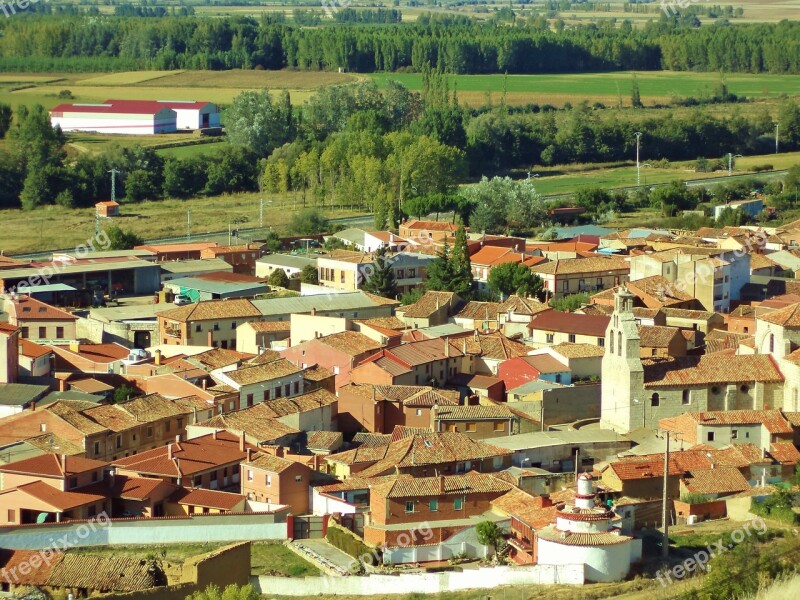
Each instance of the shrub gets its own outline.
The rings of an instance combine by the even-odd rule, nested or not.
[[[327,541],[337,548],[349,555],[357,559],[361,559],[369,557],[368,563],[373,565],[373,550],[367,546],[353,534],[339,527],[329,526],[326,536]]]

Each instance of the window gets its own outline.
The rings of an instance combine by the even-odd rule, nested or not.
[[[98,473],[97,471],[93,471],[91,477],[92,482],[97,482],[98,480]]]
[[[710,441],[708,442],[714,441],[715,437],[715,433],[713,432],[708,432],[707,435],[707,441]]]
[[[586,291],[585,290],[586,288],[584,279],[579,279],[578,286],[580,292]]]
[[[56,327],[56,338],[60,340],[60,339],[64,339],[64,328],[62,327]]]
[[[659,393],[653,393],[651,397],[651,407],[658,407],[660,403]]]
[[[291,385],[289,384],[285,384],[284,389],[284,394],[285,396],[289,396],[291,393]]]
[[[254,477],[252,469],[248,469],[247,472],[247,480],[249,481],[253,481]]]
[[[295,482],[302,482],[302,477],[301,475],[297,475],[296,477],[295,475]]]
[[[340,272],[340,283],[343,284],[345,283],[345,271],[343,270],[341,271]]]
[[[231,329],[234,330],[236,329],[237,325],[237,324],[235,321],[231,323]]]
[[[657,354],[657,350],[656,348],[652,348],[651,351],[651,356],[656,356]]]
[[[165,430],[166,432],[170,432],[171,428],[171,422],[168,418],[165,422]]]
[[[409,268],[408,271],[408,278],[412,279],[415,278],[416,278],[416,269],[414,268]]]
[[[224,349],[227,349],[228,347],[228,342],[227,340],[223,340],[221,343],[221,347]]]
[[[454,424],[447,424],[446,427],[446,431],[451,432],[458,432],[458,429],[456,425]]]
[[[294,394],[298,394],[299,392],[299,381],[295,381],[293,384],[293,390]]]
[[[39,327],[38,330],[38,337],[41,339],[45,339],[47,336],[46,331],[46,327]]]
[[[612,330],[610,334],[610,353],[613,354],[614,352],[614,331]]]
[[[605,340],[603,337],[599,337],[598,339],[597,337],[597,345],[598,347],[603,348],[605,344]]]
[[[429,511],[432,512],[437,512],[438,510],[438,499],[431,499],[429,502]]]
[[[562,377],[560,373],[557,373],[555,376],[555,382],[557,383],[561,383]]]
[[[740,386],[740,390],[742,393],[747,394],[749,391],[749,386],[745,384],[744,384]]]
[[[281,386],[276,386],[275,391],[275,398],[281,398],[282,396]]]
[[[182,418],[178,418],[177,421],[177,429],[182,429],[183,427],[183,420]]]
[[[562,292],[568,292],[569,290],[569,282],[568,280],[564,280],[563,282],[562,280]]]
[[[40,426],[40,432],[46,432],[47,426],[45,423],[41,423]]]
[[[546,335],[546,343],[550,344],[554,343],[554,334],[550,333],[549,333],[547,334]]]
[[[454,510],[461,510],[463,509],[464,499],[462,498],[456,498],[454,501]]]
[[[682,393],[682,404],[686,405],[690,404],[691,399],[690,396],[690,390],[683,390]]]
[[[413,513],[414,511],[414,502],[412,501],[406,501],[405,510],[406,513]]]
[[[738,430],[735,430],[735,429],[731,431],[731,439],[738,439]]]
[[[401,279],[405,279],[405,270],[403,269],[397,269],[396,272],[396,279],[400,280]]]
[[[476,430],[476,423],[466,423],[466,432],[475,432]]]
[[[270,474],[267,474],[265,478],[265,483],[267,487],[271,486],[272,479]]]
[[[94,442],[94,455],[97,456],[100,454],[100,443],[98,442]]]
[[[596,284],[598,289],[602,289],[604,286],[603,281],[604,280],[600,277],[597,278],[597,282]]]
[[[246,399],[247,405],[248,407],[252,407],[254,402],[254,395],[252,394],[247,394]]]
[[[219,328],[219,323],[214,323],[213,328],[214,331],[219,331],[220,327]]]
[[[16,511],[12,509],[8,509],[7,514],[7,522],[12,523],[16,521],[15,512]]]
[[[268,390],[264,390],[263,395],[263,400],[266,401],[270,400],[270,390],[266,389]]]
[[[116,444],[115,444],[117,449],[121,448],[121,435],[117,435],[116,438]]]
[[[711,393],[714,395],[718,395],[720,392],[720,388],[717,386],[712,386],[711,389]]]
[[[73,489],[77,487],[78,485],[78,481],[77,477],[71,477],[69,480],[69,489]]]
[[[770,334],[769,337],[769,351],[770,353],[774,352],[774,334]]]
[[[575,343],[576,339],[576,335],[574,334],[568,334],[568,341],[571,343]]]
[[[618,353],[621,357],[623,351],[622,340],[622,333],[620,330],[617,335]]]
[[[202,482],[202,477],[199,475],[198,475],[194,477],[193,481],[193,485],[196,487],[197,487],[201,486]]]
[[[152,426],[148,426],[146,432],[147,437],[151,438],[152,436],[153,438],[153,428]]]
[[[21,337],[27,339],[29,336],[29,328],[25,326],[24,326],[22,327],[21,328]]]
[[[195,327],[195,332],[202,332],[202,328],[201,324],[197,324]]]
[[[501,432],[505,431],[505,422],[496,422],[493,427],[494,431],[499,432]]]
[[[416,416],[422,416],[422,409],[416,409]]]

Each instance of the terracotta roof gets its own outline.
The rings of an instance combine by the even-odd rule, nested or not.
[[[531,298],[525,298],[515,295],[511,295],[501,306],[503,312],[511,312],[518,315],[532,315],[552,309],[546,304],[542,303],[535,299]]]
[[[626,286],[632,293],[638,297],[645,295],[656,298],[663,304],[668,304],[671,302],[683,302],[695,299],[692,295],[685,292],[664,277],[656,275],[628,282]]]
[[[784,433],[789,434],[793,433],[793,428],[780,410],[730,410],[726,411],[690,412],[685,415],[699,424],[706,426],[715,425],[745,425],[762,424],[772,434]]]
[[[668,348],[676,336],[680,336],[680,330],[674,327],[656,326],[639,326],[638,328],[640,339],[640,346],[651,348]]]
[[[22,295],[15,298],[7,298],[4,304],[4,309],[9,315],[11,321],[62,321],[67,320],[72,321],[76,321],[77,317],[68,312],[51,306],[32,297],[26,295]]]
[[[488,334],[478,334],[462,339],[460,345],[457,341],[451,342],[455,345],[466,346],[467,353],[490,359],[501,360],[505,360],[521,356],[525,356],[531,351],[531,347],[513,340],[498,332]],[[541,316],[548,313],[540,313]]]
[[[426,291],[424,295],[415,303],[408,305],[399,307],[397,311],[401,312],[404,318],[428,318],[441,308],[453,302],[456,295],[452,292],[436,291]]]
[[[514,414],[507,406],[499,405],[461,405],[445,407],[439,409],[436,419],[443,421],[461,421],[484,420],[506,420],[514,418]]]
[[[122,475],[114,475],[111,490],[112,495],[117,498],[141,501],[149,499],[152,495],[159,487],[172,485],[159,478],[130,477]],[[105,486],[107,482],[101,482],[98,486]]]
[[[331,450],[342,445],[343,435],[341,432],[333,431],[314,431],[308,433],[306,447],[315,450]]]
[[[77,390],[89,394],[100,394],[112,391],[114,387],[99,380],[94,378],[83,378],[85,379],[70,380],[69,383],[70,389]]]
[[[116,343],[84,344],[78,344],[77,352],[73,351],[72,347],[65,345],[55,345],[49,346],[57,353],[57,364],[62,361],[69,362],[73,356],[79,356],[84,359],[97,363],[111,363],[120,361],[126,358],[130,352],[130,350]]]
[[[245,359],[251,358],[253,355],[236,352],[232,350],[220,348],[215,348],[190,356],[187,360],[192,363],[197,363],[211,370],[220,368],[236,364]]]
[[[522,263],[531,258],[536,258],[540,262],[546,260],[543,256],[535,257],[527,255],[512,248],[486,245],[470,256],[470,261],[472,265],[487,266],[493,266],[511,262],[512,263]]]
[[[290,331],[291,327],[290,321],[253,321],[247,323],[255,332],[279,332]]]
[[[230,511],[246,501],[246,497],[244,495],[228,492],[206,489],[191,489],[181,488],[172,495],[169,500],[178,504],[183,505],[198,506]]]
[[[410,220],[401,224],[402,227],[409,229],[454,232],[458,229],[458,226],[452,223],[441,221]]]
[[[379,317],[356,321],[362,324],[372,327],[377,327],[390,330],[397,330],[395,331],[403,330],[407,328],[406,324],[401,320],[394,316],[387,317]]]
[[[783,414],[786,419],[795,427],[800,427],[800,412],[784,411]]]
[[[239,318],[247,319],[253,317],[257,318],[261,317],[261,313],[248,299],[230,299],[228,300],[213,300],[184,305],[158,314],[159,321],[163,318],[170,320],[184,322]]]
[[[303,378],[309,381],[321,381],[329,378],[334,377],[334,373],[327,369],[318,365],[313,365],[303,370]]]
[[[389,436],[384,436],[387,440],[376,440],[376,445],[371,445],[363,444],[357,448],[332,454],[325,457],[325,461],[351,465],[365,463],[374,463],[384,458],[388,449],[389,441]]]
[[[344,331],[342,332],[326,336],[315,340],[319,343],[350,356],[355,356],[359,355],[382,348],[382,344],[361,333],[353,331]]]
[[[154,475],[170,477],[188,476],[214,469],[221,466],[240,462],[246,458],[246,451],[239,450],[240,439],[225,431],[217,432],[215,440],[212,434],[166,445],[131,456],[119,459],[111,463],[117,468],[147,475]],[[244,448],[256,449],[251,445],[246,443]],[[171,448],[172,458],[168,457]]]
[[[533,496],[517,488],[513,488],[505,494],[491,501],[491,506],[496,509],[523,522],[533,529],[540,529],[555,521],[557,507],[541,496]],[[498,473],[493,475],[497,477]]]
[[[630,271],[630,263],[624,258],[612,256],[595,256],[588,258],[560,259],[537,265],[532,268],[532,272],[540,274],[555,274],[560,275],[584,273],[597,273],[615,271]]]
[[[596,315],[584,315],[576,313],[567,313],[551,310],[534,316],[527,328],[533,330],[556,332],[597,337],[604,337],[611,317]]]
[[[621,535],[618,530],[600,533],[587,533],[563,532],[552,526],[537,531],[537,537],[550,542],[568,546],[605,546],[626,543],[633,539],[632,537]]]
[[[293,461],[270,454],[260,453],[253,456],[251,460],[243,462],[243,464],[276,473],[282,472],[295,464]]]
[[[664,307],[660,309],[667,317],[688,319],[695,320],[708,320],[715,316],[717,313],[709,311],[695,310],[684,309],[676,308]]]
[[[753,270],[765,268],[771,268],[777,266],[777,264],[767,256],[763,254],[757,253],[750,253],[750,267],[751,271]]]
[[[376,400],[383,400],[398,401],[407,406],[433,406],[436,402],[440,405],[454,405],[459,403],[460,393],[455,390],[437,389],[427,386],[357,384],[349,384],[340,389],[360,396],[364,398],[372,398],[374,393]]]
[[[383,356],[373,361],[373,363],[391,375],[396,376],[402,375],[406,373],[410,373],[411,369],[403,364],[390,358]]]
[[[800,327],[800,303],[787,306],[773,311],[758,315],[756,319],[770,323],[780,325],[787,328],[793,328]]]
[[[782,464],[797,464],[800,460],[800,452],[792,441],[779,441],[771,443],[769,453],[772,457],[774,459]]]
[[[113,432],[120,432],[140,426],[140,422],[135,418],[115,405],[100,405],[82,412],[82,414],[103,426]]]
[[[383,434],[368,432],[359,432],[354,435],[352,442],[364,447],[375,446],[387,446],[391,441],[391,434]]]
[[[445,338],[435,338],[433,339],[409,343],[385,349],[382,354],[385,357],[393,358],[404,366],[408,368],[436,361],[444,360],[448,357],[458,357],[463,355],[457,344]],[[446,354],[446,345],[449,345],[449,352]]]
[[[583,358],[602,357],[604,354],[604,348],[595,345],[584,343],[573,343],[566,342],[552,346],[552,350],[567,358]]]
[[[581,307],[575,311],[576,313],[594,316],[609,316],[613,314],[614,308],[613,306],[601,304],[590,304]]]
[[[281,356],[279,352],[268,349],[264,349],[261,353],[254,357],[247,360],[246,363],[249,364],[261,364],[265,363],[272,362],[281,358]]]
[[[499,314],[503,313],[503,304],[495,302],[487,302],[469,301],[455,316],[455,318],[471,319],[476,320],[497,320]]]
[[[521,357],[523,361],[534,368],[540,373],[561,373],[569,371],[569,367],[564,364],[560,361],[548,354],[539,354],[537,355]]]
[[[682,482],[686,489],[692,493],[709,494],[728,494],[740,492],[749,489],[750,485],[741,473],[740,469],[733,467],[716,467],[712,469],[696,470],[690,471],[688,477],[683,478]]]
[[[503,493],[509,491],[513,486],[487,474],[472,471],[463,475],[454,475],[434,477],[417,477],[402,474],[386,478],[379,483],[373,484],[371,492],[380,497],[389,498],[403,498],[428,497],[450,495],[465,495],[480,493]]]
[[[3,493],[9,492],[15,489],[24,493],[60,511],[65,511],[105,500],[105,496],[88,493],[84,493],[71,491],[62,491],[41,481],[36,481],[3,491]]]
[[[397,300],[383,297],[362,290],[361,293],[369,299],[376,305],[381,306],[386,306],[388,305],[397,306],[401,304],[401,302]]]
[[[75,455],[83,455],[85,451],[83,447],[57,435],[52,433],[44,433],[39,435],[30,437],[23,440],[26,443],[40,450],[45,453],[52,452],[56,452],[60,454]]]
[[[693,386],[715,384],[724,385],[729,383],[746,384],[755,382],[776,383],[784,381],[783,376],[770,355],[736,355],[721,352],[698,357],[694,356],[676,358],[668,357],[647,359],[643,360],[645,388]]]
[[[102,468],[107,463],[77,456],[66,455],[65,460],[65,468],[62,469],[60,455],[49,453],[38,456],[14,462],[0,467],[0,472],[24,474],[63,479],[82,473]]]
[[[39,358],[53,353],[52,348],[38,344],[26,338],[19,338],[19,344],[20,354],[30,358]]]
[[[87,417],[73,407],[68,402],[61,400],[47,406],[43,409],[57,416],[83,434],[88,435],[108,431],[108,429]]]
[[[127,592],[143,592],[160,584],[148,561],[138,558],[111,557],[69,553],[64,555],[61,561],[54,566],[44,586],[52,588],[85,589],[106,592],[114,591]]]
[[[285,359],[282,358],[275,361],[256,365],[249,365],[234,371],[230,371],[226,373],[227,377],[236,383],[243,386],[268,381],[294,374],[299,373],[303,370]]]

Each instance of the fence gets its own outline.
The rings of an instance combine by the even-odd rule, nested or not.
[[[74,547],[113,545],[152,545],[182,543],[200,543],[266,540],[284,540],[288,538],[287,523],[275,522],[275,514],[254,514],[214,515],[142,519],[118,519],[91,527],[82,522],[56,523],[39,525],[11,526],[0,528],[0,546],[9,549],[37,549],[53,547],[55,540],[64,540]]]
[[[527,567],[487,567],[456,572],[403,574],[397,575],[372,575],[361,577],[318,577],[288,578],[265,576],[251,577],[250,582],[261,594],[312,597],[320,594],[345,596],[405,594],[433,594],[443,592],[455,592],[470,589],[491,589],[499,586],[514,585],[542,585],[565,584],[580,585],[584,583],[584,565],[534,565]]]

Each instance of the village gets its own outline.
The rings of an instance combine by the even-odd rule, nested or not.
[[[386,574],[412,578],[398,592],[448,591],[507,585],[620,583],[671,553],[670,530],[719,521],[734,523],[795,522],[791,496],[800,459],[800,279],[800,221],[772,228],[757,225],[680,231],[639,228],[613,230],[594,225],[553,227],[545,241],[473,232],[449,221],[409,220],[394,233],[353,227],[329,234],[282,240],[283,250],[271,251],[259,240],[227,244],[197,240],[105,251],[99,243],[39,260],[0,257],[0,518],[2,591],[10,593],[32,587],[81,595],[123,592],[130,598],[165,590],[159,598],[183,597],[196,583],[251,583],[263,593],[294,595],[387,593]],[[231,544],[176,577],[143,560],[76,555],[57,547],[42,568],[29,568],[44,548],[63,536],[74,547],[105,547],[213,542]],[[325,575],[296,579],[250,576],[250,542],[281,542]],[[430,284],[455,259],[468,270],[467,291]],[[537,291],[514,283],[493,300],[476,300],[507,271],[542,285]],[[761,199],[726,206],[730,210],[762,212]],[[121,209],[116,202],[101,202],[97,213],[112,219]]]

